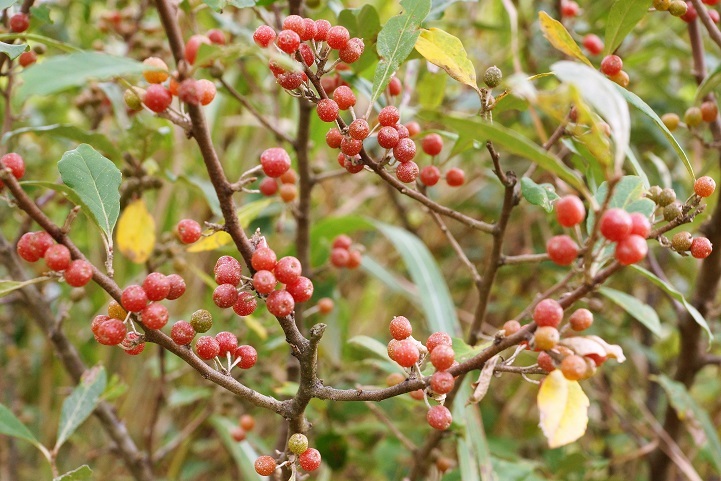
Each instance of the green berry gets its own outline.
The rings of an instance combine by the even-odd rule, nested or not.
[[[654,202],[658,204],[658,200],[662,192],[662,190],[660,186],[651,186],[645,196]]]
[[[211,328],[213,323],[211,314],[208,310],[201,309],[194,312],[191,317],[190,322],[191,325],[196,332],[201,333],[207,332]]]
[[[691,107],[684,113],[684,122],[690,127],[695,127],[701,124],[703,120],[703,116],[700,108],[696,107]]]
[[[663,211],[664,219],[665,220],[670,222],[682,215],[682,207],[680,203],[675,202],[666,206]]]
[[[124,93],[124,100],[128,108],[134,111],[142,110],[142,104],[145,92],[143,89],[137,88],[132,89],[127,89]]]
[[[670,205],[676,201],[676,194],[674,190],[670,188],[665,188],[658,196],[656,202],[659,205],[664,207]]]
[[[288,442],[288,448],[293,454],[300,455],[308,449],[308,441],[307,437],[303,434],[299,433],[294,433],[290,438]]]
[[[677,0],[672,2],[668,9],[669,13],[673,16],[678,17],[682,16],[687,12],[688,6],[685,1]]]
[[[680,119],[678,115],[674,113],[667,113],[662,115],[661,119],[662,121],[669,131],[673,131],[677,129],[680,122]]]
[[[689,232],[684,231],[676,233],[671,240],[671,245],[674,250],[678,252],[683,252],[688,251],[691,247],[693,239],[692,235]]]
[[[488,87],[493,88],[497,87],[500,83],[503,77],[502,72],[498,67],[492,66],[487,69],[484,74],[483,79],[484,82]]]

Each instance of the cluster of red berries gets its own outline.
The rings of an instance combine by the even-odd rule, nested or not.
[[[302,275],[302,264],[296,257],[288,256],[278,259],[275,252],[267,246],[259,246],[252,255],[251,264],[255,273],[252,279],[253,287],[258,294],[266,296],[266,307],[271,314],[277,317],[287,317],[295,310],[296,303],[302,303],[308,301],[313,296],[314,286],[310,279]],[[275,290],[279,282],[284,285],[281,289]]]
[[[99,315],[95,317],[91,323],[91,330],[96,341],[104,345],[119,345],[127,355],[137,355],[143,352],[145,345],[141,335],[133,330],[128,332],[126,326],[128,315],[126,310],[117,302],[113,300],[108,304],[107,315]]]
[[[255,426],[255,421],[254,417],[248,414],[243,414],[239,420],[238,426],[233,427],[230,432],[231,436],[236,442],[240,442],[246,439],[248,432],[253,430]]]
[[[601,62],[600,69],[602,73],[609,77],[609,79],[623,87],[627,87],[630,81],[629,75],[623,69],[623,61],[618,55],[613,54],[605,56]]]
[[[550,260],[559,265],[566,266],[571,264],[575,261],[579,254],[580,249],[576,242],[568,235],[557,235],[552,237],[547,241],[546,250]],[[555,207],[557,220],[561,226],[571,228],[581,223],[586,216],[586,211],[581,199],[574,195],[568,195],[558,200]]]
[[[362,254],[360,250],[353,248],[353,242],[351,238],[345,234],[341,234],[334,239],[331,246],[330,261],[334,267],[341,268],[355,269],[360,266],[362,259]]]
[[[85,285],[92,279],[93,273],[92,265],[87,261],[80,259],[72,260],[70,251],[64,244],[56,244],[53,238],[45,231],[24,233],[18,241],[16,250],[19,256],[27,262],[35,262],[44,257],[47,268],[61,273],[68,285],[75,287],[81,287]]]
[[[423,152],[433,157],[439,155],[443,148],[443,140],[441,136],[435,133],[431,133],[422,138],[421,145]],[[421,169],[419,176],[421,183],[427,186],[433,186],[437,184],[441,177],[441,171],[434,165],[429,165]],[[448,185],[452,187],[456,187],[464,184],[465,180],[465,175],[463,170],[459,168],[450,168],[445,175],[445,179]]]
[[[262,194],[266,196],[271,196],[278,193],[283,202],[288,203],[292,202],[297,198],[298,190],[296,184],[298,176],[294,169],[288,169],[281,175],[277,179],[272,177],[267,177],[262,180],[259,185],[259,189]],[[281,182],[279,186],[278,180]]]
[[[309,443],[307,437],[301,433],[295,433],[288,439],[287,448],[290,453],[288,460],[279,467],[276,461],[272,456],[264,455],[256,459],[254,466],[257,473],[262,476],[269,476],[273,474],[277,468],[288,464],[297,462],[300,467],[307,472],[311,472],[319,468],[321,463],[321,454],[317,449],[309,447]]]

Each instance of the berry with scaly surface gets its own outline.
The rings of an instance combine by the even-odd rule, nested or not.
[[[437,430],[445,430],[449,428],[452,423],[452,415],[450,411],[445,406],[437,405],[430,408],[426,416],[428,424],[433,428]]]
[[[181,320],[174,323],[171,329],[171,337],[174,342],[179,345],[187,345],[191,343],[196,333],[191,324],[186,321]]]
[[[310,472],[316,470],[320,466],[321,462],[321,454],[317,449],[309,448],[303,452],[298,458],[299,465],[306,471]]]
[[[195,346],[195,350],[198,355],[201,359],[208,360],[212,359],[218,356],[220,351],[220,347],[218,341],[214,337],[210,336],[202,336],[197,339]]]
[[[301,433],[295,433],[289,438],[288,443],[288,449],[294,454],[299,455],[305,452],[308,448],[308,440],[306,436]]]
[[[204,309],[199,309],[191,315],[190,323],[194,330],[199,333],[203,333],[208,331],[212,326],[213,321],[212,316],[210,312]]]

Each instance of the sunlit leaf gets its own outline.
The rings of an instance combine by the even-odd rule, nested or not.
[[[128,204],[123,211],[118,223],[116,236],[118,248],[122,254],[134,263],[142,264],[147,261],[155,246],[156,239],[155,228],[155,221],[148,210],[144,200],[140,198]]]
[[[470,60],[462,43],[458,38],[438,28],[432,28],[430,29],[422,29],[420,35],[416,41],[415,48],[418,52],[430,62],[446,71],[452,78],[478,91],[475,68]]]
[[[552,45],[556,49],[567,55],[575,58],[592,67],[592,63],[588,60],[579,47],[573,39],[570,34],[562,24],[549,16],[546,12],[540,11],[538,15],[541,29],[545,37]]]
[[[550,449],[569,444],[577,440],[586,432],[588,421],[588,410],[590,402],[577,381],[570,381],[565,378],[560,370],[556,369],[547,375],[541,385],[537,399],[537,403],[540,414],[540,427],[547,438]]]
[[[43,276],[25,281],[0,280],[0,297],[6,296],[14,291],[22,288],[29,285],[45,281],[51,278]]]
[[[23,53],[27,48],[27,44],[11,44],[0,42],[0,53],[7,55],[11,60],[15,59]]]
[[[652,4],[652,0],[616,0],[609,11],[606,23],[604,56],[613,53],[621,44],[624,39],[645,15],[648,11]]]

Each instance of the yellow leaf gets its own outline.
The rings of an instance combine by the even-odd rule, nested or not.
[[[231,243],[232,239],[230,235],[222,231],[218,231],[211,235],[202,238],[197,242],[188,247],[187,251],[192,253],[214,250]],[[245,227],[251,222],[257,218],[260,213],[274,201],[272,198],[265,198],[245,205],[239,209],[237,213],[239,222],[241,226]]]
[[[445,70],[454,79],[479,91],[476,82],[476,73],[473,64],[469,59],[461,41],[456,37],[438,28],[422,29],[415,45],[415,49],[430,62]]]
[[[133,262],[141,264],[147,261],[154,248],[156,239],[155,230],[155,221],[148,211],[145,203],[143,199],[139,199],[128,204],[122,213],[117,225],[116,235],[118,248],[123,255]]]
[[[551,43],[553,47],[569,56],[573,57],[583,62],[593,68],[592,64],[582,52],[580,48],[573,39],[569,33],[561,23],[551,17],[543,11],[539,11],[539,16],[540,26],[546,39]]]
[[[540,413],[540,427],[547,438],[550,448],[556,448],[574,442],[584,434],[587,428],[589,400],[577,382],[567,380],[560,370],[556,369],[547,376],[542,383],[537,398],[537,403]]]

